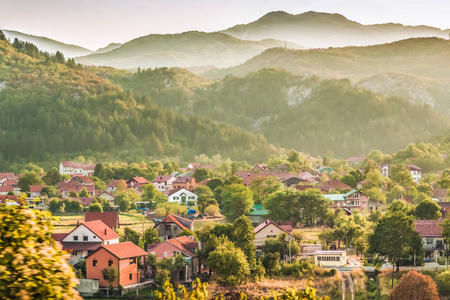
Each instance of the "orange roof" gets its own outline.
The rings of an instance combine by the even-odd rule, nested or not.
[[[148,253],[137,246],[133,243],[129,241],[126,242],[107,245],[103,245],[102,247],[115,256],[120,259],[122,259],[140,256],[146,256]]]
[[[174,223],[181,227],[183,229],[189,229],[179,222],[172,214],[171,214],[167,216],[159,223]]]
[[[116,238],[119,238],[120,236],[103,222],[99,220],[94,220],[96,221],[90,221],[82,223],[82,225],[83,225],[90,230],[95,234],[101,239],[104,240],[108,240]]]
[[[140,184],[147,184],[148,182],[148,180],[142,177],[133,177],[133,178],[128,181],[131,181],[133,179]]]

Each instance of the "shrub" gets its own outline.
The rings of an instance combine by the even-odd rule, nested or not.
[[[392,300],[414,299],[418,299],[439,300],[439,297],[436,285],[430,277],[422,274],[415,271],[410,271],[402,276],[399,283],[395,286],[390,295]]]
[[[439,294],[442,296],[450,296],[450,271],[445,271],[436,276],[435,282],[436,282]]]

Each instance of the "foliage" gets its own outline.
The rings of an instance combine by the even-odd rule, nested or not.
[[[204,212],[208,214],[210,216],[218,216],[220,214],[220,210],[219,206],[214,204],[211,204],[206,207]]]
[[[22,192],[29,192],[30,190],[30,186],[33,185],[45,185],[45,183],[41,178],[39,174],[34,171],[29,171],[21,176],[18,181],[18,185],[21,189]]]
[[[195,233],[192,231],[186,228],[179,232],[177,236],[179,237],[181,236],[194,237],[195,240],[197,243],[198,239]]]
[[[129,210],[131,206],[131,203],[135,202],[140,200],[140,195],[133,189],[128,189],[126,190],[115,194],[115,200],[117,205],[119,205],[120,209],[120,210],[125,212]]]
[[[440,210],[441,210],[440,206],[434,201],[431,199],[425,199],[418,204],[415,209],[415,215],[418,219],[423,220],[436,220],[440,219],[442,215],[441,214]]]
[[[408,273],[404,274],[400,280],[399,284],[397,284],[391,292],[390,297],[392,300],[415,299],[423,299],[436,300],[440,299],[438,293],[436,285],[430,277],[422,274],[415,271],[409,271]]]
[[[251,208],[253,205],[252,193],[248,187],[238,184],[230,184],[232,185],[223,186],[222,189],[221,196],[223,204],[222,214],[226,216],[226,218],[232,221],[236,220],[237,218],[241,216],[249,213]]]
[[[252,180],[249,187],[253,194],[253,199],[254,203],[258,204],[262,203],[266,198],[277,191],[281,190],[282,186],[278,179],[274,176],[268,176],[266,177],[258,177]]]
[[[276,252],[275,253],[269,252],[265,252],[261,258],[261,262],[267,274],[275,274],[279,271],[280,267],[279,263],[280,257],[280,253]]]
[[[53,168],[47,172],[42,178],[43,181],[48,185],[55,185],[60,182],[62,181],[62,177],[57,168]]]
[[[22,207],[8,207],[0,204],[0,298],[5,299],[81,299],[75,289],[77,282],[74,272],[67,262],[67,255],[50,236],[49,232],[52,230],[52,218],[48,213],[30,210]]]
[[[216,205],[217,201],[214,199],[214,195],[210,188],[207,186],[199,186],[194,189],[194,192],[197,196],[197,204],[198,208],[201,213],[204,213],[207,206],[212,205]]]
[[[165,282],[169,282],[170,280],[170,271],[167,269],[161,268],[157,268],[156,271],[156,273],[154,277],[154,281],[158,286],[162,286]],[[164,298],[159,298],[162,299],[166,299]]]
[[[119,275],[116,267],[112,265],[107,268],[104,268],[101,272],[103,277],[108,281],[110,289],[112,289],[114,285],[114,283],[118,277]]]
[[[128,227],[125,227],[123,237],[121,238],[121,242],[127,241],[131,241],[132,242],[136,245],[139,245],[141,238],[141,234],[134,230]]]
[[[436,283],[439,294],[439,295],[448,297],[449,295],[450,297],[450,271],[444,271],[436,276],[435,283]]]
[[[88,212],[103,212],[103,209],[101,204],[99,203],[92,203],[88,208]]]
[[[58,192],[56,188],[53,186],[46,186],[42,188],[40,192],[41,194],[47,196],[49,198],[53,198],[58,196]]]
[[[193,177],[199,182],[201,182],[211,177],[212,175],[212,173],[210,169],[204,168],[196,168],[193,174]]]
[[[61,200],[57,198],[54,198],[50,200],[49,205],[49,209],[52,214],[61,213],[66,213],[64,212],[71,213],[78,213],[83,212],[84,208],[84,206],[79,202],[75,200],[67,199]]]

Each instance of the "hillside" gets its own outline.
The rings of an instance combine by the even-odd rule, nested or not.
[[[0,150],[0,169],[5,170],[13,164],[71,159],[79,155],[84,155],[95,160],[109,160],[137,161],[168,157],[189,160],[198,154],[204,153],[210,156],[217,154],[237,160],[247,160],[253,162],[264,160],[275,151],[264,138],[229,125],[218,123],[210,119],[192,116],[188,117],[174,113],[155,104],[150,97],[131,93],[88,70],[69,61],[65,64],[32,58],[16,51],[7,41],[0,41],[0,139],[4,141]]]
[[[442,30],[438,28],[423,26],[405,26],[401,24],[392,23],[369,25],[363,25],[357,22],[352,21],[339,14],[324,13],[312,11],[296,15],[294,15],[281,11],[269,13],[257,20],[248,24],[237,25],[221,32],[223,32],[240,39],[252,40],[273,39],[283,40],[295,43],[311,48],[320,48],[354,46],[362,46],[387,43],[410,38],[423,37],[430,37],[449,38],[449,34],[450,30]]]
[[[26,34],[20,32],[8,30],[2,30],[7,38],[12,42],[16,38],[22,41],[28,42],[33,44],[37,46],[41,51],[45,51],[51,53],[55,53],[58,51],[62,52],[65,56],[71,58],[73,57],[87,55],[92,53],[92,51],[79,46],[67,44],[51,39],[44,37],[37,36]]]
[[[109,52],[110,51],[118,48],[123,44],[117,43],[111,43],[105,47],[97,49],[94,53],[96,54]]]
[[[110,66],[125,69],[129,69],[163,67],[181,67],[206,66],[210,65],[220,67],[227,67],[232,65],[239,64],[269,48],[276,47],[285,47],[285,42],[276,40],[252,41],[243,41],[222,33],[212,33],[196,32],[192,31],[179,34],[154,34],[138,38],[124,44],[120,47],[111,51],[105,53],[95,54],[76,58],[77,62],[87,65],[95,65]],[[291,48],[302,48],[294,44],[288,42],[287,46]]]
[[[293,148],[316,155],[324,155],[331,150],[338,158],[365,154],[372,149],[379,149],[385,152],[394,152],[419,139],[425,139],[446,129],[450,124],[450,119],[424,106],[411,103],[400,97],[387,97],[361,88],[351,84],[349,80],[322,80],[315,76],[298,76],[282,70],[272,69],[264,69],[242,77],[228,76],[221,80],[210,84],[198,81],[197,76],[178,69],[159,69],[126,76],[119,76],[110,80],[140,92],[151,94],[156,102],[184,113],[208,117],[218,121],[237,125],[244,129],[264,135],[272,144],[289,149]],[[164,85],[160,82],[174,82],[177,76],[189,79],[191,89],[184,89],[176,84]],[[174,101],[169,95],[183,95],[177,98],[178,102]]]

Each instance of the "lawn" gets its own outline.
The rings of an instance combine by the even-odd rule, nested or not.
[[[320,244],[323,242],[319,239],[318,235],[323,231],[324,226],[316,226],[314,227],[301,227],[299,228],[303,234],[303,242],[301,243],[316,243]]]

